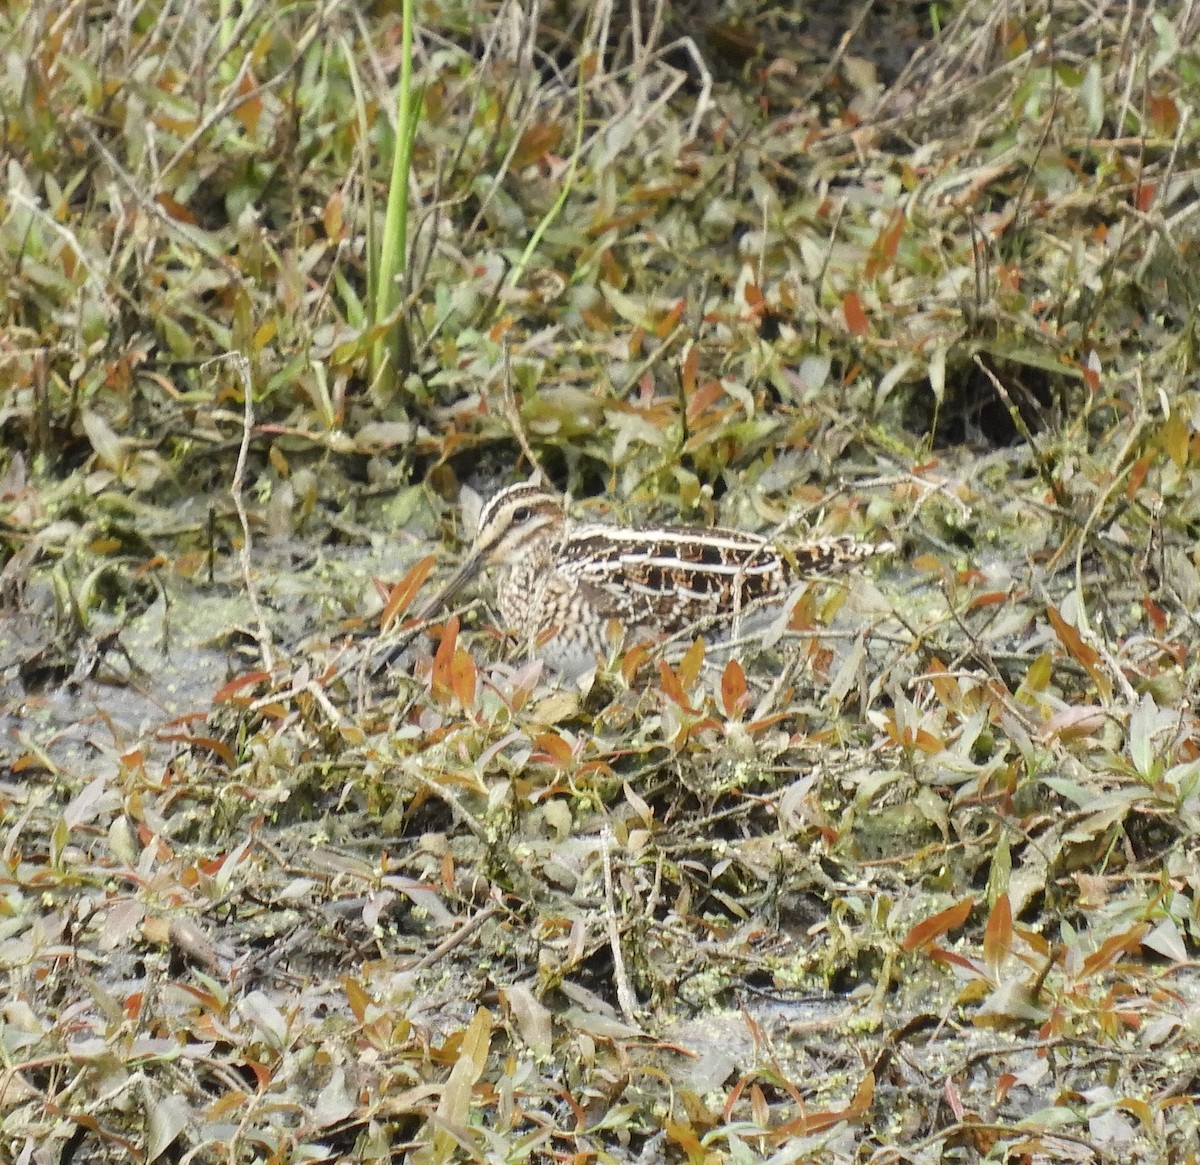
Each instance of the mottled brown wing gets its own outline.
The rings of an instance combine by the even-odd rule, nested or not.
[[[696,538],[696,531],[687,532],[695,541],[652,541],[618,544],[590,540],[572,546],[571,567],[594,609],[623,622],[627,628],[652,628],[671,635],[702,620],[735,613],[762,599],[782,594],[788,587],[793,573],[773,548],[750,536],[739,537],[739,544],[713,547]]]

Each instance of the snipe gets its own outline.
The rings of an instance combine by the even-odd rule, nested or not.
[[[559,498],[535,480],[505,487],[484,504],[469,554],[439,592],[412,613],[422,619],[438,613],[471,578],[485,567],[495,568],[498,606],[502,625],[565,678],[574,679],[631,644],[647,639],[673,636],[692,628],[711,632],[715,624],[740,624],[741,617],[779,604],[806,576],[831,574],[895,548],[889,543],[866,543],[844,535],[783,545],[762,536],[729,529],[672,526],[630,527],[571,522]]]

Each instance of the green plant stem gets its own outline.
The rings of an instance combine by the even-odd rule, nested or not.
[[[391,321],[373,344],[371,363],[372,384],[387,397],[395,387],[404,323],[402,319],[390,320],[401,301],[400,280],[406,268],[407,250],[408,186],[416,118],[412,90],[413,0],[403,0],[401,70],[397,103],[396,139],[383,236],[380,250],[373,322],[377,329]]]

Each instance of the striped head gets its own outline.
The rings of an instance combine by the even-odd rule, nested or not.
[[[526,557],[532,549],[542,546],[561,532],[565,523],[565,514],[561,501],[544,487],[531,481],[504,487],[482,506],[469,557],[479,564],[502,566],[511,565]]]
[[[483,566],[511,566],[534,554],[544,551],[565,526],[565,514],[562,504],[554,494],[533,480],[504,487],[482,506],[472,544],[464,560],[438,593],[414,610],[416,618],[429,618],[443,608]]]

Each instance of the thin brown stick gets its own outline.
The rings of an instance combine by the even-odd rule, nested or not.
[[[610,947],[613,959],[613,966],[618,1002],[624,1017],[630,1025],[640,1027],[636,1016],[637,1000],[629,982],[622,951],[619,928],[617,922],[611,855],[613,836],[611,828],[606,825],[601,833],[601,850],[604,879],[605,901],[605,915]]]
[[[464,942],[489,920],[499,912],[500,906],[494,901],[475,914],[436,947],[420,959],[404,968],[405,971],[415,971],[427,969]]]
[[[524,455],[532,467],[535,479],[540,482],[545,480],[539,463],[534,453],[523,423],[512,385],[510,349],[506,341],[504,348],[504,385],[503,400],[505,416],[516,439]]]

